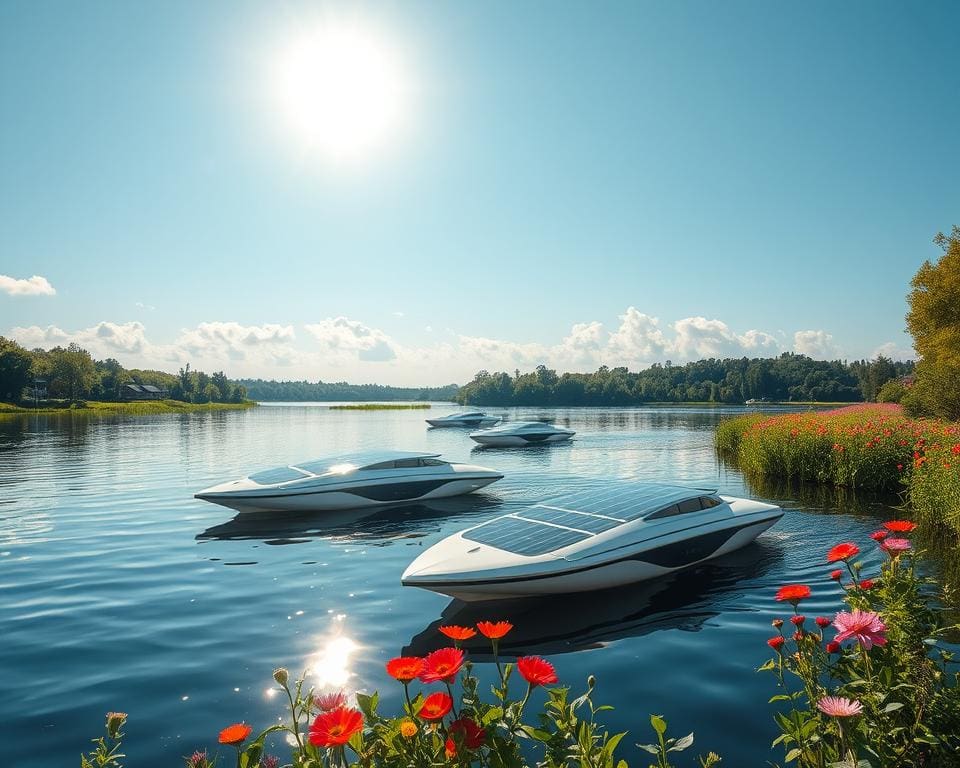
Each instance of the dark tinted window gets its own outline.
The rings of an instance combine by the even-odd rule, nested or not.
[[[685,514],[691,512],[698,511],[701,509],[700,498],[694,498],[679,502],[677,506],[680,514]]]
[[[679,510],[677,505],[673,505],[657,511],[647,517],[648,520],[659,519],[672,516],[679,514]]]
[[[721,505],[723,502],[719,499],[715,497],[701,497],[700,501],[704,509],[712,508]]]

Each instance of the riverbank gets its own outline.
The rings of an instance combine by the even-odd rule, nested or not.
[[[256,401],[246,400],[240,403],[216,403],[196,404],[168,399],[162,400],[118,402],[86,401],[83,405],[26,407],[0,402],[0,416],[11,415],[65,415],[80,414],[93,415],[97,414],[112,415],[143,415],[169,413],[198,412],[226,410],[241,410],[257,406]]]
[[[960,536],[960,424],[929,419],[908,419],[897,404],[864,404],[827,411],[771,415],[755,413],[723,420],[716,429],[715,440],[719,452],[733,460],[745,474],[816,482],[875,491],[900,492],[910,505],[917,518],[925,524],[944,525]]]

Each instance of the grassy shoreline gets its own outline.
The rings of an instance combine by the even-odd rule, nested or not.
[[[117,402],[87,401],[84,407],[57,406],[27,407],[6,403],[0,403],[0,416],[43,415],[143,415],[170,413],[203,412],[226,410],[243,410],[257,406],[256,402],[247,400],[241,403],[213,403],[199,404],[187,403],[175,400],[166,399],[162,400]]]
[[[721,454],[731,458],[748,475],[800,480],[861,489],[902,493],[920,522],[949,528],[960,536],[960,424],[931,419],[908,419],[897,405],[865,405],[823,411],[774,415],[754,413],[723,420],[717,427],[714,443]]]
[[[402,404],[380,403],[367,403],[365,404],[333,405],[329,406],[330,410],[370,411],[383,410],[412,410],[431,409],[431,404]]]

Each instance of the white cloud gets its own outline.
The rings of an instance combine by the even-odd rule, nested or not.
[[[914,349],[899,346],[896,342],[891,341],[883,344],[874,350],[870,358],[873,359],[881,355],[895,361],[916,360],[917,356]]]
[[[631,306],[620,317],[621,323],[618,329],[610,335],[606,346],[615,364],[637,365],[642,361],[661,358],[669,345],[660,327],[658,318],[643,313]]]
[[[794,333],[794,351],[808,356],[815,359],[836,359],[839,355],[839,351],[834,344],[832,335],[823,330],[802,330]]]
[[[334,318],[328,318],[317,323],[305,325],[306,329],[326,351],[335,355],[353,357],[363,361],[374,362],[383,362],[392,360],[397,357],[394,343],[385,333],[378,329],[371,328],[359,322],[341,316]]]
[[[4,292],[12,296],[33,296],[46,295],[51,296],[56,294],[56,291],[46,278],[41,276],[35,275],[27,279],[19,279],[0,274],[0,291]]]
[[[288,365],[296,354],[292,344],[295,339],[294,329],[291,325],[267,324],[260,326],[244,326],[236,322],[203,322],[193,329],[184,329],[173,346],[184,350],[194,357],[206,359],[241,361],[251,358]]]

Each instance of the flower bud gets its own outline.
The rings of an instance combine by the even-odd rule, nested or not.
[[[596,680],[595,676],[591,674],[587,679],[587,684],[589,689],[592,690],[596,684]]]
[[[783,620],[779,618],[777,618],[772,621],[772,626],[779,629],[779,628],[783,626]]]
[[[831,654],[839,652],[841,647],[839,642],[832,641],[826,644],[825,650]]]
[[[287,685],[289,677],[288,672],[286,668],[281,667],[276,669],[273,673],[273,677],[276,682],[280,685],[285,687]]]
[[[831,620],[826,617],[818,616],[815,620],[818,627],[822,628],[826,628],[831,624]]]
[[[106,716],[106,729],[108,734],[111,739],[117,739],[120,733],[120,731],[127,718],[127,714],[120,712],[109,712]]]
[[[794,615],[790,620],[794,625],[799,627],[803,624],[805,620],[805,616],[801,615]]]

